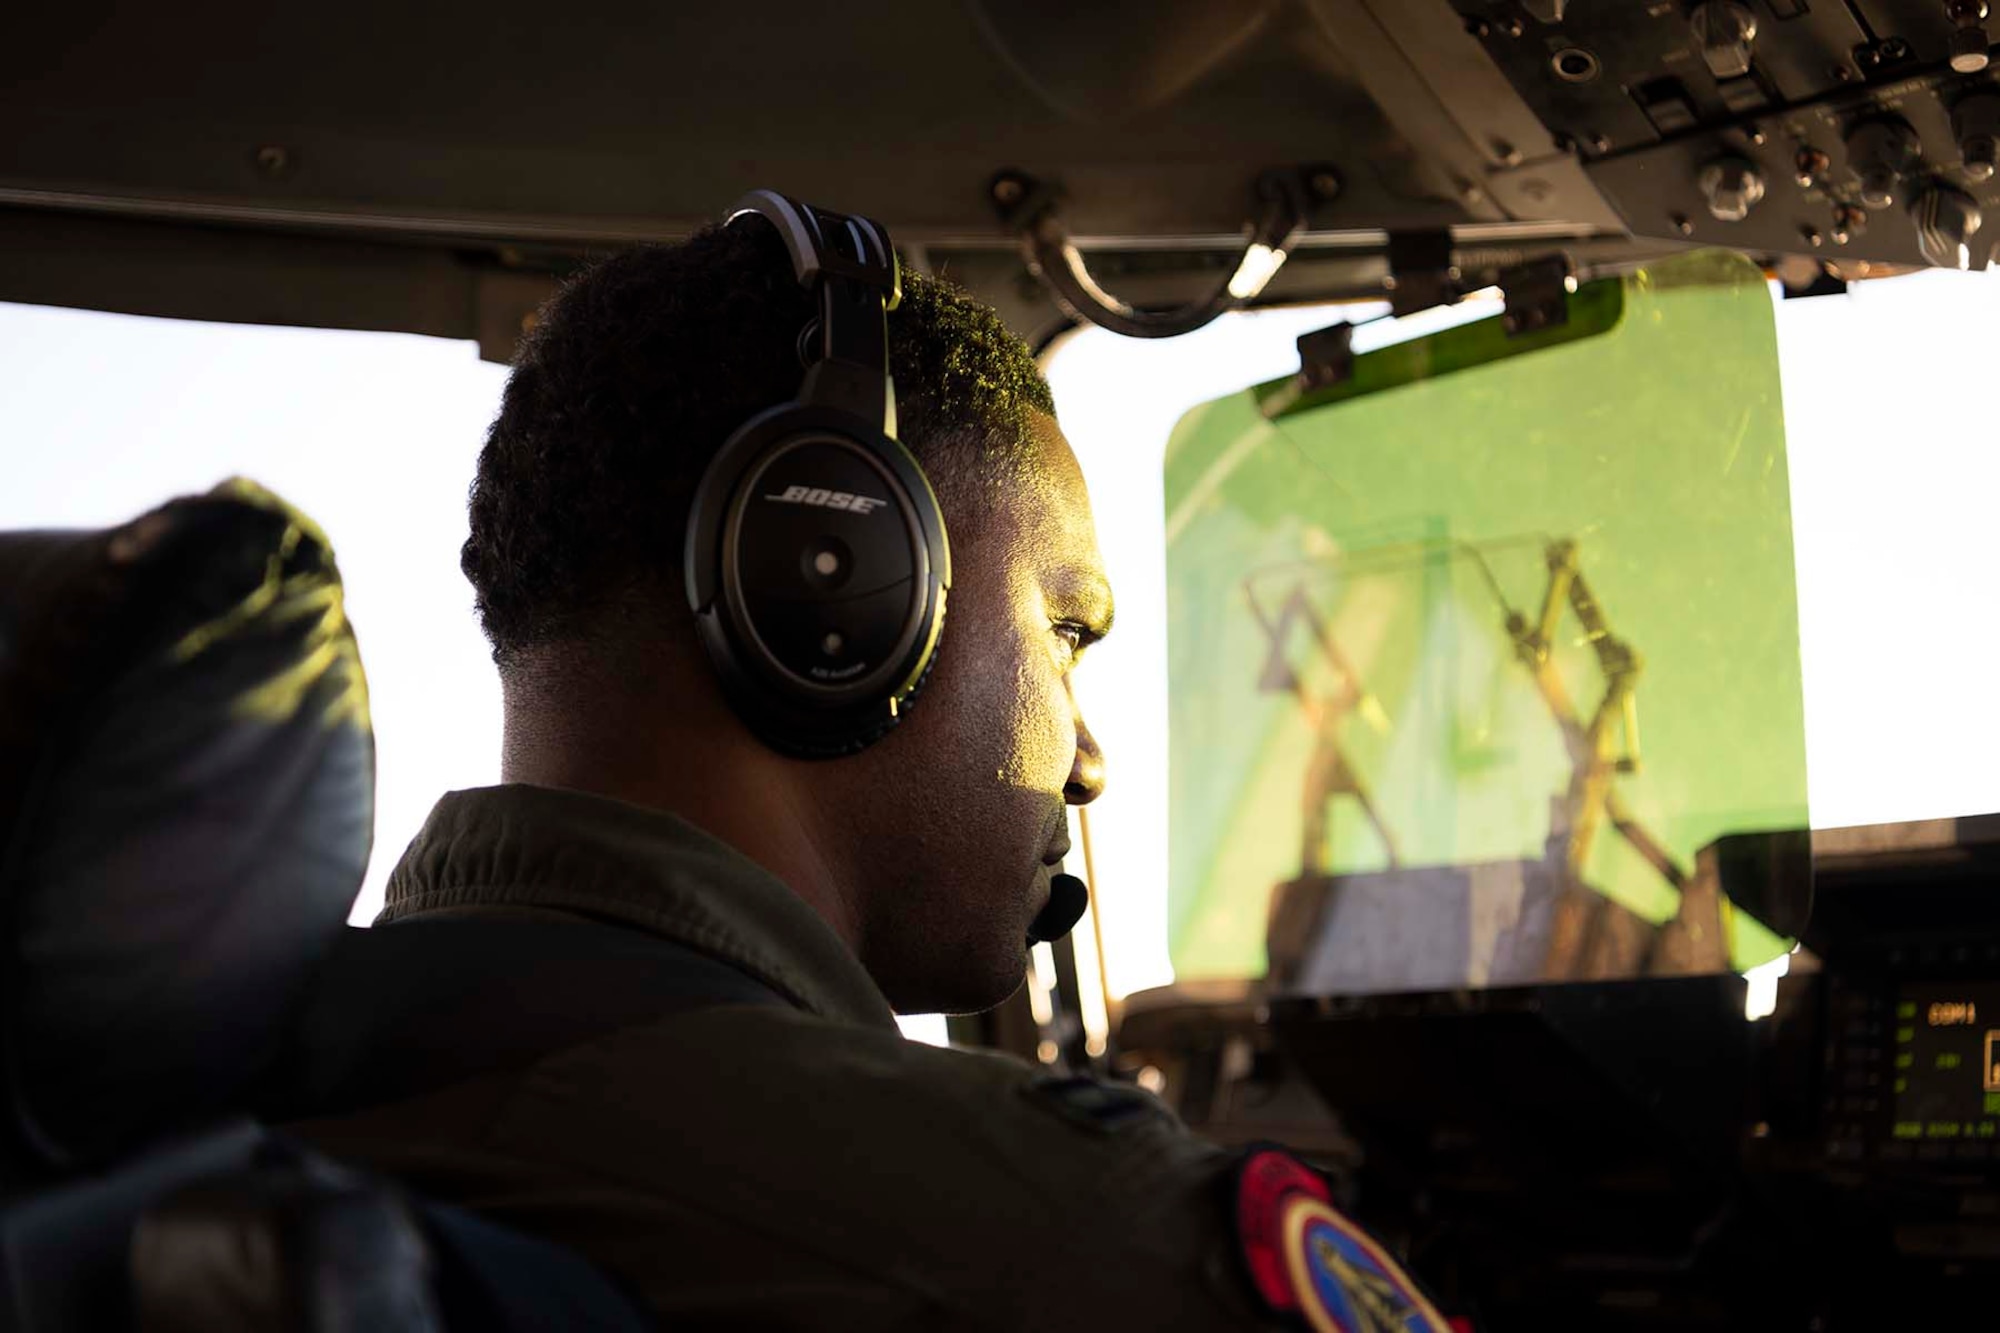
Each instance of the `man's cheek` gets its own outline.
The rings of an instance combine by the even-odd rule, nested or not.
[[[1045,703],[1046,687],[1034,662],[1017,655],[1007,670],[995,672],[988,683],[993,687],[986,697],[983,747],[999,746],[996,777],[1005,787],[1035,791],[1048,791],[1047,771],[1050,765],[1051,739]]]
[[[1075,756],[1075,732],[1066,685],[1060,673],[1048,665],[1037,664],[1022,674],[1021,689],[1020,731],[1024,758],[1030,772],[1036,775],[1031,783],[1038,791],[1059,792],[1067,781]]]

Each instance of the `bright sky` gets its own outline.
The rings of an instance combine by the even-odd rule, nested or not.
[[[372,917],[388,870],[440,792],[498,778],[498,690],[457,564],[466,485],[506,374],[465,344],[401,335],[210,325],[0,304],[0,528],[106,525],[237,472],[259,479],[321,520],[336,544],[371,684],[380,755],[377,849],[355,916]],[[1798,557],[1813,822],[1822,826],[2000,810],[2000,716],[1988,682],[2000,651],[2000,623],[1990,612],[2000,549],[1991,498],[2000,492],[2000,446],[1977,414],[1991,379],[2000,276],[1928,274],[1778,307]],[[1079,673],[1078,694],[1109,759],[1109,789],[1090,816],[1110,987],[1117,995],[1170,980],[1165,935],[1165,634],[1160,462],[1169,429],[1188,406],[1296,368],[1295,336],[1332,320],[1325,310],[1235,315],[1185,339],[1143,343],[1089,330],[1064,343],[1049,363],[1061,417],[1087,474],[1119,604],[1119,628]]]

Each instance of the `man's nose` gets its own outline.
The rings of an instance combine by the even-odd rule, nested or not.
[[[1064,791],[1066,803],[1073,805],[1087,805],[1100,797],[1104,787],[1104,764],[1101,750],[1079,713],[1077,720],[1075,757]]]

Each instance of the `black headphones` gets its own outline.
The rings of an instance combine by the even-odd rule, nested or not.
[[[918,462],[896,438],[896,400],[888,365],[886,313],[900,303],[900,269],[885,229],[871,220],[818,209],[771,191],[755,191],[734,205],[725,226],[754,214],[771,222],[785,240],[799,284],[819,294],[819,357],[808,368],[796,399],[761,413],[737,429],[707,468],[692,498],[684,560],[687,594],[703,643],[729,701],[752,731],[775,750],[798,757],[827,758],[856,753],[891,731],[915,703],[936,658],[952,574],[943,513]],[[1028,928],[1028,944],[1059,939],[1079,920],[1089,901],[1085,884],[1070,875],[1054,875],[1048,901]]]
[[[805,205],[772,191],[755,191],[734,205],[726,226],[753,215],[769,220],[786,244],[799,283],[819,295],[818,350],[794,401],[761,412],[736,430],[707,468],[694,494],[687,529],[684,566],[687,593],[704,647],[736,712],[763,742],[788,756],[826,758],[855,753],[890,732],[914,703],[937,656],[951,575],[945,522],[934,493],[915,457],[896,439],[896,403],[888,362],[886,313],[901,301],[900,270],[887,233],[878,223]]]

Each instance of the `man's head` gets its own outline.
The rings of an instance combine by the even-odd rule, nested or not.
[[[748,417],[793,397],[801,381],[800,334],[815,313],[771,228],[751,221],[674,246],[632,251],[603,263],[564,288],[525,342],[479,465],[462,564],[474,587],[506,692],[509,779],[575,787],[674,810],[729,840],[782,876],[845,936],[898,1010],[972,1009],[999,1001],[1019,982],[1025,927],[1047,894],[1043,859],[1065,845],[1063,805],[1095,798],[1102,766],[1067,686],[1076,649],[1109,627],[1110,605],[1080,472],[1054,421],[1049,392],[1029,352],[985,307],[913,274],[888,327],[902,438],[926,470],[945,510],[955,574],[938,662],[923,696],[897,731],[859,755],[835,761],[784,760],[762,747],[727,709],[696,641],[679,571],[689,501],[706,464]]]

